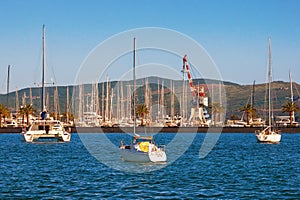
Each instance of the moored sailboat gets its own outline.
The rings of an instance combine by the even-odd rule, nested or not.
[[[274,129],[274,128],[272,124],[272,120],[271,115],[272,111],[271,100],[271,85],[272,79],[271,74],[272,76],[271,69],[271,54],[270,39],[269,37],[268,44],[268,119],[269,123],[267,127],[265,129],[261,130],[257,130],[255,131],[256,137],[259,142],[272,143],[279,143],[281,140],[281,135],[279,130]]]
[[[133,119],[134,123],[133,130],[133,140],[131,144],[129,145],[124,145],[121,141],[120,152],[122,160],[126,161],[135,162],[165,162],[167,159],[166,153],[164,147],[160,147],[155,144],[152,136],[141,136],[136,133],[136,107],[135,98],[133,98],[133,114],[134,112]],[[135,58],[136,48],[135,37],[134,40],[133,62],[133,77],[134,83],[133,96],[135,97],[136,82],[135,63]]]
[[[41,115],[39,120],[35,120],[31,125],[28,130],[29,131],[24,131],[23,137],[26,142],[31,142],[39,140],[50,140],[48,139],[64,142],[68,142],[71,138],[71,134],[66,131],[65,130],[63,124],[58,120],[54,120],[49,118],[47,112],[46,113],[45,100],[45,64],[46,66],[45,57],[45,25],[43,25],[43,51],[42,72],[42,90]]]

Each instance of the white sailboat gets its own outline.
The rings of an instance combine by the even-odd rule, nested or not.
[[[268,118],[269,124],[265,129],[261,130],[257,130],[255,131],[256,137],[259,142],[272,143],[279,143],[281,140],[281,136],[280,131],[274,129],[272,123],[271,115],[272,111],[271,102],[271,84],[272,80],[271,75],[272,75],[271,70],[271,54],[270,39],[269,37],[268,44]]]
[[[126,161],[135,162],[165,162],[167,159],[166,153],[164,147],[160,147],[155,144],[152,136],[141,136],[136,133],[136,120],[135,111],[136,109],[135,98],[133,98],[133,111],[134,115],[133,119],[134,123],[133,130],[133,140],[132,144],[128,145],[124,145],[121,141],[120,152],[122,160]],[[134,37],[134,42],[133,63],[133,73],[134,85],[133,96],[135,97],[136,80],[135,65],[135,60],[136,46],[135,39]]]
[[[41,119],[37,120],[34,121],[29,128],[27,132],[26,130],[23,135],[25,141],[28,142],[33,142],[39,140],[50,140],[48,139],[66,142],[70,141],[71,137],[71,134],[66,131],[65,130],[62,123],[58,120],[54,120],[49,118],[45,107],[45,53],[45,25],[43,25],[43,51],[42,72],[42,92],[41,115]]]

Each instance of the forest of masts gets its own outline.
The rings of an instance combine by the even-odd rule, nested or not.
[[[68,122],[72,120],[79,125],[87,125],[91,120],[95,121],[90,125],[99,126],[106,124],[120,124],[126,122],[132,122],[133,116],[133,86],[132,81],[128,81],[110,82],[107,77],[107,82],[87,84],[78,84],[77,86],[55,87],[46,87],[46,107],[48,112],[55,119],[59,119]],[[135,93],[136,105],[145,105],[148,111],[144,118],[149,126],[153,122],[157,123],[162,121],[166,118],[173,119],[180,116],[184,120],[189,119],[192,96],[187,81],[178,81],[162,79],[158,78],[149,82],[147,78],[138,80],[137,88]],[[27,105],[33,105],[35,112],[35,116],[39,116],[40,99],[39,88],[30,88],[28,97],[24,89],[22,97],[18,97],[20,92],[16,89],[14,101],[7,100],[7,107],[13,112],[17,113],[19,109]],[[221,97],[217,84],[211,84],[210,93],[210,103],[214,100],[220,101]],[[218,95],[213,95],[215,90]],[[33,89],[35,94],[33,95]]]

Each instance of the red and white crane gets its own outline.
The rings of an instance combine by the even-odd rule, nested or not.
[[[198,88],[194,86],[192,76],[190,70],[189,64],[188,63],[187,56],[186,54],[183,58],[183,67],[182,71],[183,73],[186,72],[188,77],[190,89],[194,100],[196,101],[198,99],[200,107],[202,103],[204,106],[208,106],[208,99],[209,98],[205,97],[204,88],[202,87],[198,87]]]
[[[187,58],[187,55],[184,55],[183,60],[183,67],[182,72],[187,74],[188,79],[191,93],[192,93],[193,100],[193,104],[196,105],[197,105],[198,111],[199,113],[198,114],[200,121],[201,122],[205,123],[206,121],[205,117],[204,116],[204,112],[205,106],[208,106],[208,97],[206,97],[204,91],[204,87],[198,87],[198,88],[194,86],[192,77],[190,69]],[[191,109],[191,115],[189,121],[191,121],[195,116],[195,109],[193,106]]]

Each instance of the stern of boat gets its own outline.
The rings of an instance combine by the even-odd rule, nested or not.
[[[24,137],[25,142],[33,142],[34,136],[35,135],[26,132],[26,133],[23,134],[23,139]]]
[[[156,145],[152,144],[150,144],[149,147],[149,153],[148,151],[149,158],[151,162],[166,162],[167,160],[167,158],[165,150],[165,146],[161,147],[157,147]]]
[[[61,141],[65,142],[69,142],[71,138],[71,134],[65,131],[64,131],[60,137]]]
[[[281,134],[279,133],[273,132],[270,134],[265,134],[265,132],[258,132],[256,133],[256,137],[258,141],[259,142],[274,143],[279,143],[281,140]]]

